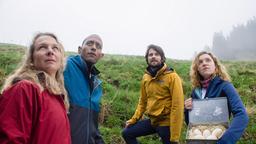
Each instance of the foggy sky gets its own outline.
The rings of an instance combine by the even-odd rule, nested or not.
[[[214,32],[223,32],[226,36],[231,31],[233,27],[239,24],[244,24],[249,20],[256,16],[256,0],[91,0],[93,1],[85,0],[0,0],[0,42],[20,44],[28,46],[32,38],[36,32],[52,32],[56,34],[64,46],[65,50],[70,51],[77,51],[78,47],[86,36],[93,33],[99,34],[102,38],[104,43],[103,52],[109,54],[144,55],[146,48],[149,44],[157,44],[163,48],[168,58],[183,59],[190,59],[196,51],[200,51],[207,45],[211,47]]]

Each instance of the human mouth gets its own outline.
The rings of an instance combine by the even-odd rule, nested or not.
[[[153,59],[153,60],[150,61],[152,62],[157,62],[157,61]]]
[[[208,70],[210,68],[206,66],[207,67],[203,67],[203,70]]]
[[[88,53],[89,56],[96,56],[96,54],[92,53]]]
[[[46,59],[46,62],[57,62],[53,59]]]

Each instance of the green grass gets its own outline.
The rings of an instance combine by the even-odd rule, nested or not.
[[[121,136],[121,132],[124,126],[126,120],[128,120],[133,114],[136,108],[139,96],[140,82],[147,64],[143,56],[131,56],[109,55],[105,55],[101,61],[96,65],[101,72],[100,76],[103,81],[104,95],[101,104],[101,111],[99,120],[100,122],[100,130],[107,144],[125,144]],[[250,144],[256,143],[256,115],[255,111],[256,107],[256,62],[247,62],[235,61],[237,62],[223,61],[224,64],[231,75],[233,83],[240,95],[242,100],[248,109],[250,117],[249,125],[240,141],[237,143],[242,144]],[[13,71],[24,55],[24,47],[15,45],[4,44],[0,44],[0,87],[2,84],[5,77]],[[183,86],[185,97],[189,97],[191,92],[191,85],[189,81],[189,72],[191,61],[167,59],[167,64],[175,69],[175,71],[179,74],[183,81]],[[150,136],[142,137],[138,140],[143,144],[161,144],[158,136],[154,135]],[[185,143],[186,126],[184,123],[181,140],[181,143]],[[75,54],[74,52],[67,52],[66,55]]]
[[[124,125],[125,121],[129,119],[133,114],[136,108],[137,103],[139,95],[140,83],[143,74],[146,67],[146,63],[144,57],[134,56],[118,56],[108,55],[100,61],[97,65],[102,72],[101,77],[103,79],[104,93],[102,105],[108,105],[109,116],[105,114],[105,119],[101,125],[101,129],[109,128],[110,127],[119,129],[119,138],[121,137],[120,133]],[[231,75],[232,80],[244,103],[248,108],[254,108],[256,101],[256,62],[229,62],[225,61],[224,64],[227,68]],[[191,93],[191,84],[189,81],[189,72],[191,61],[183,61],[177,60],[167,59],[167,64],[175,69],[178,74],[180,75],[183,80],[183,86],[185,97],[189,97]],[[256,128],[255,124],[256,118],[255,112],[250,113],[250,122],[242,138],[238,143],[242,144],[251,143],[256,143]],[[156,135],[139,138],[140,142],[146,144],[150,143],[155,144],[160,144],[159,138]],[[107,143],[113,143],[113,140],[116,139],[116,133],[107,132],[106,134],[104,130],[102,132],[105,139]],[[185,143],[186,126],[184,124],[181,141],[183,143]],[[119,144],[125,143],[122,141],[118,141]],[[104,106],[102,109],[104,110]],[[113,134],[113,138],[111,138]]]

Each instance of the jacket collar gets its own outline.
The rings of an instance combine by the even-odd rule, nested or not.
[[[167,71],[173,71],[173,69],[172,68],[168,68],[167,64],[165,62],[162,67],[159,69],[155,75],[155,76],[152,75],[148,69],[150,68],[148,66],[145,72],[147,74],[153,77],[157,77]]]
[[[222,82],[222,80],[219,76],[215,76],[210,82],[208,87],[206,93],[205,97],[209,97],[209,93],[213,93],[211,92],[215,90],[217,85]],[[195,91],[196,97],[200,98],[201,97],[201,93],[202,89],[201,87],[197,87],[196,89],[195,87]]]
[[[80,69],[84,72],[87,73],[91,73],[92,75],[96,75],[100,74],[100,72],[93,64],[90,70],[89,69],[88,65],[84,59],[79,55],[76,56],[72,57],[71,58],[71,59],[79,68]]]
[[[95,75],[97,75],[101,72],[94,66],[96,65],[91,65],[91,67],[89,67],[89,66],[85,60],[80,56],[80,59],[84,66],[84,69],[90,73],[90,74]]]

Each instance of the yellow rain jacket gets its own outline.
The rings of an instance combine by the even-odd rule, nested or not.
[[[181,79],[175,71],[169,70],[166,64],[157,72],[155,77],[151,76],[148,71],[146,71],[141,82],[140,99],[136,110],[133,117],[126,123],[133,124],[140,120],[144,113],[150,118],[152,125],[157,126],[170,126],[170,141],[179,141],[180,136],[183,123],[184,103],[184,98]]]

